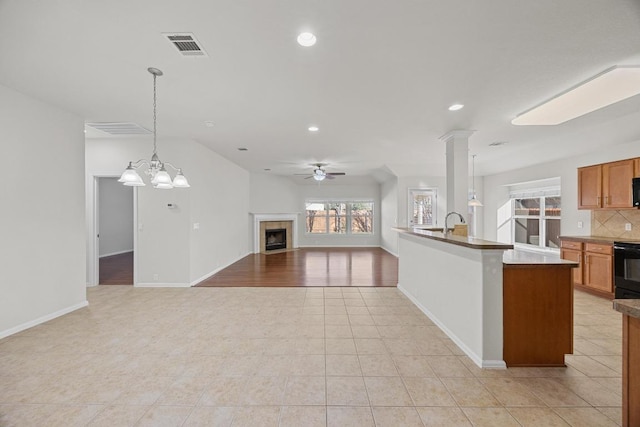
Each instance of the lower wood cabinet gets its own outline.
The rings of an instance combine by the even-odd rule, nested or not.
[[[573,270],[573,283],[576,288],[587,291],[609,298],[613,298],[614,293],[613,282],[613,249],[612,244],[604,243],[583,242],[578,240],[564,239],[561,240],[561,258],[577,262],[581,265]]]

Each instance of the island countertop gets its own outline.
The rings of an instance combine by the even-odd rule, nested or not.
[[[623,314],[640,319],[640,299],[614,299],[613,302],[613,308],[617,311]]]
[[[572,261],[562,259],[556,255],[547,255],[529,251],[517,250],[508,250],[504,252],[503,259],[503,264],[509,268],[522,267],[526,267],[530,268],[538,266],[552,266],[570,268],[574,268],[579,266],[579,263]]]
[[[393,229],[401,233],[402,233],[444,242],[455,245],[462,246],[474,249],[503,249],[501,250],[513,249],[513,245],[469,237],[453,235],[449,233],[446,236],[444,233],[437,231],[432,231],[425,229],[397,227]]]

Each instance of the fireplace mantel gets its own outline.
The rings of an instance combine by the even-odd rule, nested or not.
[[[260,253],[260,223],[266,221],[293,221],[293,234],[292,238],[293,244],[293,248],[298,248],[298,221],[299,213],[250,213],[253,217],[253,253]]]

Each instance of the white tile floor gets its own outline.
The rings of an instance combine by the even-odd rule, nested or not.
[[[568,368],[525,368],[502,370],[480,370],[400,292],[393,288],[218,288],[151,289],[111,286],[87,289],[90,306],[0,341],[0,426],[146,425],[153,426],[470,426],[610,426],[621,425],[621,318],[608,301],[575,292],[575,354],[567,357]]]

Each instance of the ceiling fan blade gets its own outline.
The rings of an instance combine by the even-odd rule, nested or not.
[[[326,174],[325,177],[325,179],[329,179],[331,180],[336,178],[330,174]]]
[[[313,175],[309,176],[307,176],[303,179],[308,179],[313,178]]]
[[[343,176],[347,174],[343,172],[328,172],[330,173],[326,173],[326,175],[331,176]]]

